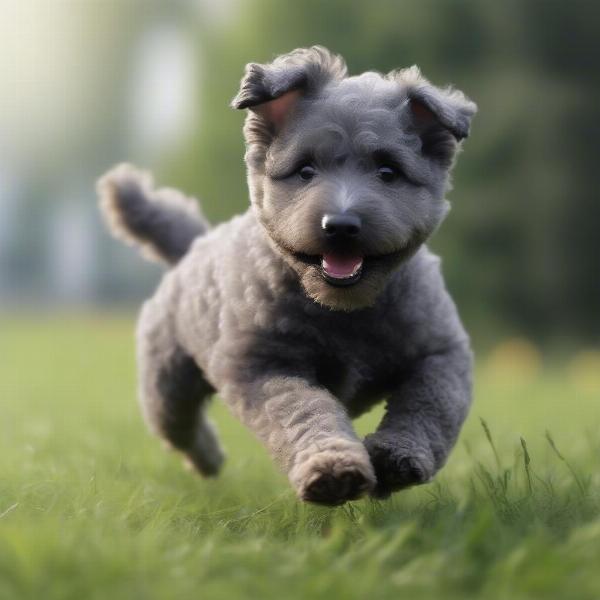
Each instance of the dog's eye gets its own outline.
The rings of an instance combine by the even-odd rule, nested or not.
[[[391,183],[400,177],[400,171],[396,168],[392,166],[388,165],[383,165],[378,168],[377,172],[378,176],[383,182],[387,183]]]
[[[316,171],[313,166],[309,164],[305,164],[298,170],[298,174],[300,178],[304,181],[309,181],[313,179],[316,175]]]

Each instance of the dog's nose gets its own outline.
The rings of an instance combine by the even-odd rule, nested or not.
[[[321,224],[326,236],[332,238],[352,238],[358,236],[361,230],[362,223],[358,216],[349,214],[326,214],[323,218]]]

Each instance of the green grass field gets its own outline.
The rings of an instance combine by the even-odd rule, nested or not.
[[[132,317],[89,317],[5,318],[0,321],[0,593],[1,599],[175,599],[450,598],[519,599],[523,598],[600,599],[600,370],[595,355],[586,355],[565,367],[539,368],[532,352],[516,344],[479,363],[473,410],[450,461],[434,483],[402,493],[385,502],[363,500],[334,510],[300,504],[261,446],[215,401],[213,412],[230,456],[221,478],[205,482],[184,469],[178,456],[165,450],[146,432],[136,407]],[[361,434],[375,427],[379,410],[357,422]]]

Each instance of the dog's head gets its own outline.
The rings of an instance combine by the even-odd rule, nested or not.
[[[318,302],[337,310],[351,310],[372,305],[393,271],[431,235],[449,209],[444,197],[458,144],[467,135],[476,106],[459,91],[434,87],[413,67],[382,75],[372,72],[348,78],[344,60],[321,47],[295,50],[266,65],[248,64],[239,92],[231,104],[237,109],[249,109],[244,129],[247,146],[246,160],[251,198],[257,215],[274,245],[297,273],[307,294]]]

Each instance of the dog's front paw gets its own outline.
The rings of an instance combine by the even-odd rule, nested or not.
[[[430,453],[422,448],[413,448],[408,444],[396,443],[376,433],[365,437],[365,444],[375,471],[377,482],[371,493],[374,498],[387,498],[392,493],[399,490],[428,482],[432,477],[435,471],[433,458]]]
[[[342,448],[320,450],[296,466],[290,474],[290,479],[298,491],[299,497],[305,501],[331,506],[341,505],[347,501],[356,500],[373,489],[376,481],[374,472],[368,456],[362,444],[353,444],[351,448],[346,449]]]

